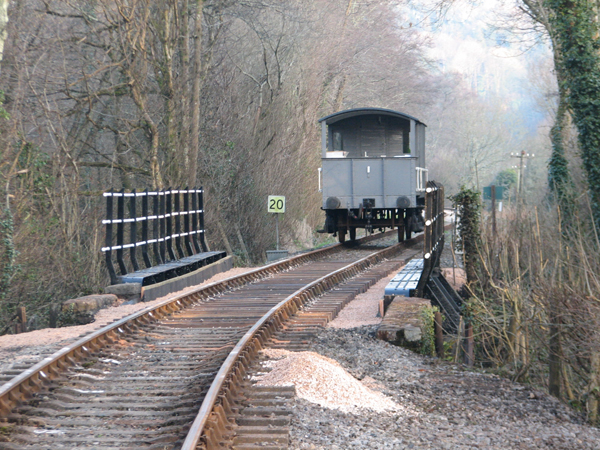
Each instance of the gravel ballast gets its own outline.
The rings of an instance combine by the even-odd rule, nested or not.
[[[586,425],[584,418],[551,396],[525,385],[514,383],[491,374],[465,370],[460,366],[423,356],[375,339],[376,326],[365,326],[352,329],[327,328],[320,333],[311,351],[338,362],[348,373],[371,389],[377,390],[403,408],[374,412],[373,407],[348,411],[338,408],[328,408],[299,397],[294,402],[291,436],[291,449],[541,449],[600,449],[600,430]],[[332,372],[331,382],[335,383],[337,375]]]
[[[336,321],[319,333],[309,352],[285,363],[286,351],[271,353],[270,370],[264,377],[264,383],[296,384],[298,393],[292,404],[291,449],[331,450],[354,449],[545,449],[559,450],[600,449],[600,430],[586,424],[583,417],[556,399],[532,387],[508,381],[493,374],[467,370],[461,366],[423,356],[374,338],[380,318],[376,317],[377,307],[387,280],[383,280],[348,305]],[[85,326],[43,330],[15,336],[3,336],[0,340],[0,373],[16,364],[27,365],[73,341],[78,337],[150,304],[140,304],[109,308],[96,316],[96,322]],[[309,394],[303,393],[300,384],[304,384]],[[221,276],[231,276],[238,273],[230,272]],[[309,380],[317,378],[316,385]]]

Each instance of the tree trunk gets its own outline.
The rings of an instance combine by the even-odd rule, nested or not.
[[[565,87],[564,78],[560,70],[556,70],[559,92],[558,106],[555,119],[555,123],[551,129],[550,135],[552,147],[552,154],[548,164],[548,178],[550,190],[554,199],[560,207],[562,217],[571,217],[574,205],[574,196],[575,188],[570,173],[567,160],[565,156],[565,133],[568,128],[569,122],[569,117],[567,99],[567,93]],[[555,47],[554,54],[554,61],[555,67],[560,68],[560,56]],[[570,220],[564,223],[569,224]]]
[[[0,62],[2,61],[3,57],[4,43],[7,37],[8,14],[8,10],[9,0],[0,0]]]
[[[202,29],[203,7],[203,0],[196,0],[196,13],[194,23],[194,70],[192,74],[193,83],[192,88],[191,114],[192,120],[190,142],[188,172],[188,186],[193,188],[196,184],[196,180],[198,165],[200,129],[200,102],[202,75]]]
[[[550,11],[549,18],[549,30],[555,50],[559,54],[557,72],[562,80],[558,80],[567,93],[568,104],[572,111],[575,124],[578,130],[578,138],[584,169],[586,173],[593,217],[596,227],[600,229],[600,55],[598,51],[598,26],[594,4],[585,0],[549,0],[546,4]]]
[[[561,390],[561,377],[560,340],[559,327],[557,321],[557,315],[553,304],[551,307],[549,337],[549,356],[548,360],[549,368],[549,393],[555,397],[560,398]]]
[[[595,425],[598,421],[598,417],[600,401],[600,353],[594,353],[591,358],[590,383],[589,382],[588,392],[587,409],[589,421]]]

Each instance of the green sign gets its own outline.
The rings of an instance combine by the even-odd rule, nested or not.
[[[506,188],[503,186],[496,186],[495,189],[495,194],[496,200],[503,200],[504,196],[504,192]],[[483,188],[483,199],[486,200],[491,200],[492,196],[491,191],[491,186],[488,186]]]

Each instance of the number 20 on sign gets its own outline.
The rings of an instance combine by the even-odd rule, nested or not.
[[[268,212],[271,213],[285,213],[285,196],[268,196]]]

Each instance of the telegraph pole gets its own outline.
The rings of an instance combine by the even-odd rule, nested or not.
[[[524,160],[528,158],[532,158],[536,155],[527,153],[524,150],[520,153],[511,153],[511,157],[520,158],[518,177],[517,202],[521,198],[522,194],[523,178],[523,174],[524,164]]]

